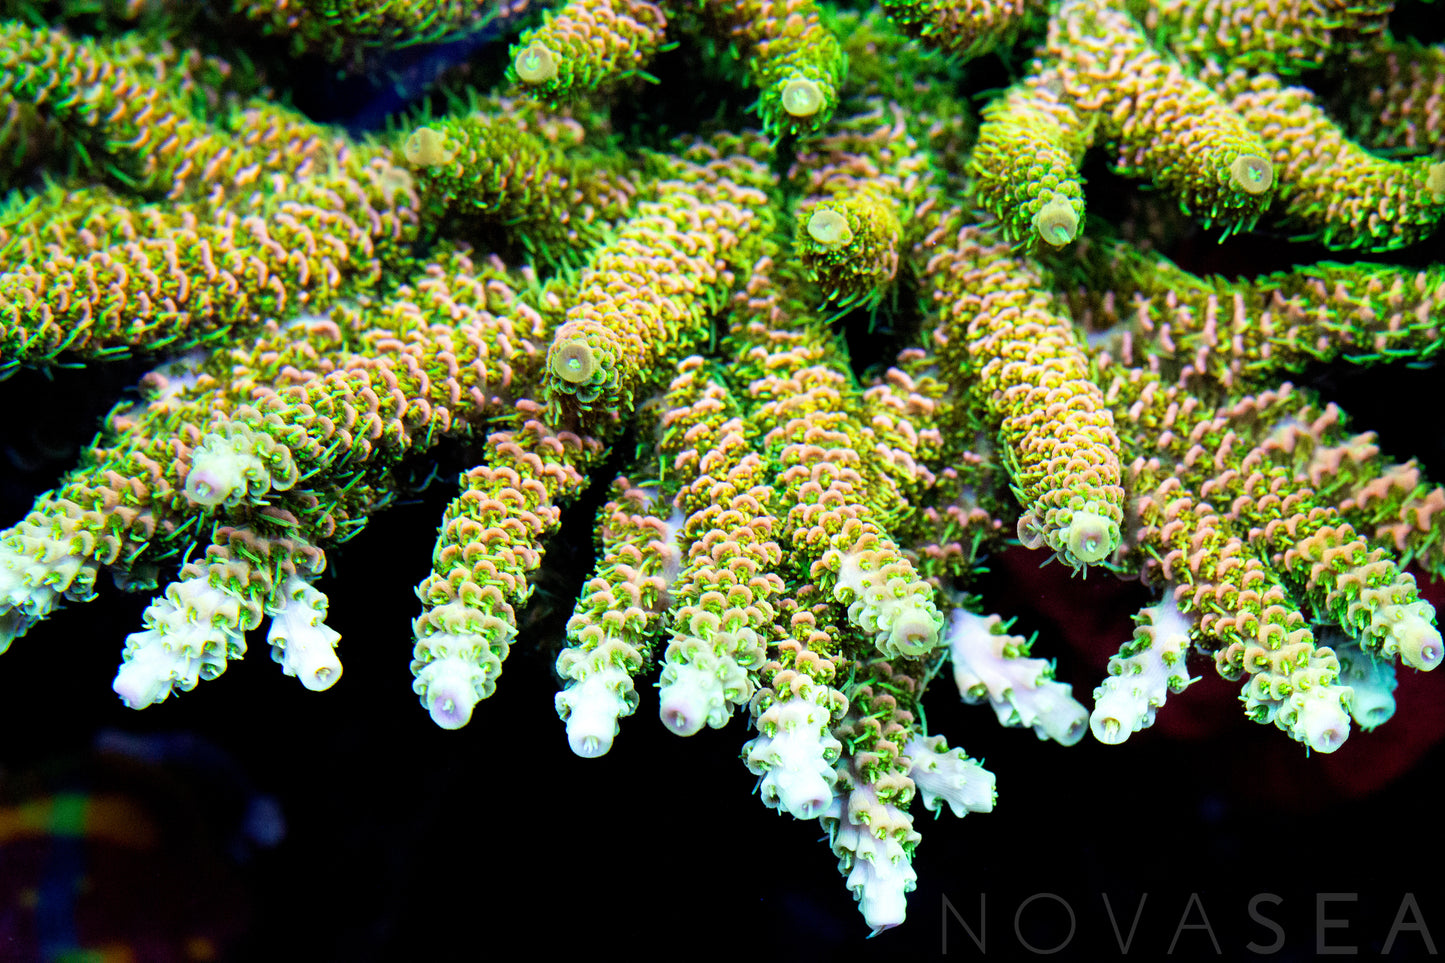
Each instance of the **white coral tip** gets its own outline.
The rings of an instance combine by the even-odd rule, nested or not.
[[[415,686],[422,694],[422,702],[436,724],[445,729],[459,729],[469,723],[474,707],[481,700],[477,690],[479,677],[483,676],[482,670],[472,662],[458,656],[447,656],[428,663],[418,672]]]
[[[1344,640],[1334,646],[1341,668],[1338,683],[1352,688],[1353,696],[1348,701],[1350,715],[1363,730],[1369,731],[1389,720],[1396,712],[1396,702],[1393,694],[1398,684],[1394,664],[1386,659],[1376,658],[1354,640]]]
[[[29,618],[17,609],[11,608],[0,610],[0,654],[6,652],[13,641],[23,635],[35,624],[33,619]]]
[[[906,918],[906,894],[917,878],[907,858],[890,861],[881,854],[873,859],[857,858],[845,884],[858,896],[860,910],[873,936],[901,924]]]
[[[1090,716],[1090,727],[1095,737],[1099,742],[1110,745],[1123,743],[1134,732],[1152,725],[1155,710],[1149,705],[1146,694],[1137,688],[1125,686],[1121,677],[1110,677],[1095,693],[1095,707]]]
[[[585,758],[595,758],[607,754],[619,730],[618,718],[630,712],[626,702],[616,689],[606,672],[593,674],[570,686],[556,697],[558,712],[565,719],[569,746],[576,755]],[[626,680],[625,672],[616,670]]]
[[[273,659],[280,663],[286,675],[297,677],[308,690],[322,691],[334,685],[342,674],[342,665],[334,650],[341,635],[324,623],[326,608],[324,595],[297,576],[293,576],[283,592],[286,600],[279,611],[273,612],[268,637]]]
[[[245,473],[256,461],[253,456],[244,455],[220,443],[209,446],[204,442],[193,455],[193,460],[185,481],[184,490],[185,497],[194,504],[206,507],[213,507],[232,502],[247,489]]]
[[[966,756],[961,749],[938,749],[946,745],[941,736],[929,737],[913,735],[905,745],[904,754],[912,760],[909,776],[914,782],[926,808],[936,813],[946,801],[954,813],[961,818],[970,812],[991,812],[996,802],[996,777],[977,761]]]
[[[318,631],[306,635],[296,634],[286,645],[280,661],[285,675],[297,677],[306,688],[312,691],[324,691],[336,683],[342,674],[343,667],[333,647],[339,634],[322,625],[315,627]]]
[[[73,589],[77,582],[83,585],[93,582],[98,563],[64,551],[48,562],[43,557],[31,557],[0,541],[0,653],[4,653],[13,640],[23,635],[38,622],[48,617],[59,605],[62,594]]]
[[[750,771],[761,776],[759,791],[766,806],[785,810],[798,819],[816,819],[833,801],[836,775],[832,762],[841,754],[842,746],[828,731],[830,711],[804,697],[795,696],[766,710],[757,720],[759,736],[744,746],[744,758]]]
[[[1391,640],[1398,648],[1401,660],[1408,666],[1425,671],[1433,670],[1440,664],[1445,654],[1441,633],[1423,613],[1411,611],[1389,627]]]
[[[795,818],[804,820],[816,818],[831,804],[834,793],[833,788],[815,768],[798,770],[779,767],[771,771],[764,780],[763,791],[765,795],[770,793],[780,806]]]
[[[1351,693],[1350,688],[1330,685],[1318,688],[1301,700],[1296,718],[1291,728],[1291,734],[1314,750],[1323,753],[1332,753],[1344,744],[1349,734],[1351,717],[1342,704]]]
[[[889,629],[889,643],[895,651],[904,656],[914,657],[927,654],[937,645],[940,629],[938,619],[929,601],[915,598],[910,601],[901,602],[893,613],[893,619]]]
[[[1089,714],[1087,709],[1072,696],[1069,686],[1050,680],[1050,694],[1054,697],[1041,699],[1034,728],[1041,738],[1049,738],[1065,746],[1076,745],[1089,729]]]
[[[691,665],[678,665],[671,681],[664,683],[661,692],[660,717],[665,726],[678,736],[690,736],[700,731],[724,700],[721,684],[714,673],[710,673]]]
[[[1350,711],[1353,719],[1365,731],[1372,730],[1392,718],[1396,710],[1396,701],[1392,692],[1382,686],[1366,687],[1355,685],[1355,696],[1351,701]]]
[[[173,674],[178,664],[188,660],[169,648],[162,640],[159,633],[148,631],[134,634],[127,641],[136,643],[136,647],[121,665],[113,682],[113,689],[128,708],[139,709],[161,702],[171,694]]]

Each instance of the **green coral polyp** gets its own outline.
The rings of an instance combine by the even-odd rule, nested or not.
[[[815,206],[797,233],[796,244],[809,271],[827,298],[843,304],[878,302],[898,273],[903,230],[891,198],[874,194],[840,194]]]
[[[1071,201],[1064,195],[1052,194],[1033,218],[1034,230],[1043,241],[1053,247],[1061,247],[1072,241],[1077,234],[1079,226],[1079,218]]]
[[[1064,540],[1064,545],[1069,556],[1080,565],[1097,564],[1110,556],[1119,545],[1119,529],[1117,524],[1111,519],[1090,511],[1077,511],[1072,514]]]
[[[1249,194],[1260,194],[1266,192],[1273,186],[1274,180],[1273,166],[1267,158],[1255,155],[1241,155],[1230,164],[1230,182],[1236,188]]]
[[[443,133],[428,127],[419,127],[409,135],[403,146],[403,155],[409,163],[416,167],[435,167],[449,164],[456,156],[457,152]]]
[[[828,207],[820,207],[813,212],[808,221],[807,228],[808,235],[818,244],[825,249],[831,250],[845,247],[853,241],[853,232],[846,217],[838,211]]]
[[[571,341],[554,346],[550,354],[548,365],[553,374],[570,385],[580,385],[591,381],[601,368],[599,360],[591,346],[584,341]]]
[[[828,101],[821,87],[815,82],[807,78],[793,78],[784,83],[780,96],[780,101],[784,110],[794,118],[810,118],[818,114]]]

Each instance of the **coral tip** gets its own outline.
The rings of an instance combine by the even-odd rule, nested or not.
[[[578,384],[588,381],[596,371],[598,366],[594,352],[585,342],[574,341],[557,346],[554,351],[549,366],[556,376],[569,383]]]
[[[1230,167],[1230,179],[1233,186],[1249,194],[1260,194],[1270,189],[1273,184],[1273,166],[1267,158],[1255,155],[1244,154],[1237,157]]]
[[[824,247],[833,248],[845,246],[852,240],[853,234],[845,218],[837,211],[826,208],[819,208],[813,213],[808,222],[807,228],[809,236],[816,242]]]
[[[1033,219],[1033,225],[1040,238],[1053,247],[1061,247],[1073,240],[1077,233],[1079,220],[1068,198],[1055,194],[1039,211]]]
[[[553,53],[543,45],[534,42],[519,51],[514,60],[513,66],[518,78],[524,83],[533,84],[543,84],[555,78],[558,72],[558,63]]]
[[[814,82],[805,78],[794,78],[784,85],[781,95],[781,103],[784,110],[793,117],[802,118],[812,117],[822,109],[825,99],[822,89]]]

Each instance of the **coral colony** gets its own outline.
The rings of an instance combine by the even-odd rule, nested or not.
[[[466,0],[3,2],[0,151],[0,370],[149,359],[140,394],[120,399],[78,465],[0,536],[0,650],[64,606],[92,598],[100,575],[154,598],[121,652],[114,693],[138,710],[191,690],[246,654],[246,633],[268,621],[271,657],[308,689],[327,689],[343,672],[326,614],[327,558],[446,452],[475,453],[439,523],[432,572],[418,588],[411,669],[422,708],[447,730],[484,716],[564,505],[597,489],[595,568],[567,625],[555,706],[577,756],[600,757],[634,725],[639,687],[658,685],[662,725],[683,737],[743,714],[754,732],[741,753],[766,805],[820,825],[872,930],[903,922],[920,809],[989,812],[995,776],[922,720],[923,690],[942,673],[1009,724],[1061,742],[1123,742],[1204,671],[1237,683],[1244,714],[1321,754],[1389,718],[1397,666],[1430,671],[1442,661],[1442,636],[1406,565],[1445,572],[1445,493],[1297,380],[1310,367],[1431,359],[1445,318],[1445,265],[1403,266],[1445,217],[1445,49],[1391,29],[1392,0],[884,0],[881,10],[790,0],[569,0],[545,11]],[[1093,691],[1090,711],[969,584],[983,557],[1014,540],[1076,571],[1079,605],[1110,572],[1156,593]],[[406,47],[487,32],[503,39],[439,70],[433,95],[378,130],[349,134],[288,107],[288,63],[305,59],[362,74]],[[1194,234],[1221,252],[1264,235],[1296,256],[1290,269],[1237,278],[1193,273],[1160,255],[1170,238]],[[684,92],[654,80],[667,63],[699,79]]]

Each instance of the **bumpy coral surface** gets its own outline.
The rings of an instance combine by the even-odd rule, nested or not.
[[[400,499],[445,490],[434,550],[417,569],[414,622],[374,626],[376,636],[412,639],[413,690],[433,722],[494,732],[488,770],[525,769],[520,746],[548,738],[571,745],[578,784],[652,712],[678,737],[729,726],[763,805],[819,826],[872,934],[905,921],[923,812],[990,813],[1015,761],[969,757],[970,732],[930,728],[927,701],[988,702],[998,721],[1064,745],[1126,742],[1210,674],[1234,684],[1242,712],[1302,753],[1334,754],[1355,731],[1389,724],[1397,675],[1436,669],[1445,646],[1420,580],[1445,574],[1445,491],[1317,390],[1323,371],[1434,360],[1445,318],[1445,118],[1439,38],[1395,26],[1393,5],[1093,0],[901,3],[869,11],[802,0],[570,1],[548,9],[458,2],[0,4],[0,251],[0,369],[139,371],[71,470],[0,535],[0,650],[27,645],[111,586],[153,597],[132,634],[91,640],[118,658],[113,693],[133,710],[168,702],[227,672],[265,622],[272,659],[310,690],[345,684],[341,658],[368,639],[338,639],[325,591],[360,560],[344,544]],[[1151,596],[1098,676],[1061,675],[1056,639],[1024,637],[978,576],[1015,545],[1074,574],[1065,605],[1084,612],[1119,578]],[[556,730],[518,732],[486,703],[517,650],[555,662]],[[630,833],[640,802],[589,797],[578,834]],[[60,663],[41,683],[71,700],[97,699]],[[341,73],[357,82],[327,103],[315,84]],[[555,589],[589,568],[574,600]],[[722,789],[668,785],[668,798]],[[943,674],[957,695],[924,693]],[[480,832],[500,832],[488,800]]]

